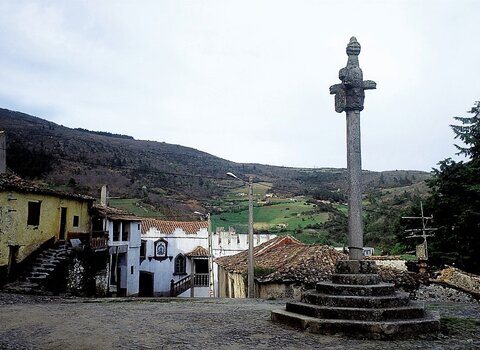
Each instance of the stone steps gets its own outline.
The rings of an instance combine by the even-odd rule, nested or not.
[[[303,293],[301,302],[287,302],[285,309],[272,311],[271,316],[272,321],[286,324],[297,328],[315,333],[328,334],[336,334],[359,338],[378,339],[400,339],[407,338],[432,337],[436,335],[440,328],[439,315],[425,310],[423,303],[414,302],[410,301],[408,293],[396,292],[393,284],[380,282],[376,265],[374,261],[354,260],[341,260],[336,263],[336,272],[332,277],[332,282],[323,282],[317,283],[316,288]]]
[[[380,276],[377,274],[332,274],[332,283],[337,284],[346,284],[350,285],[354,284],[367,285],[373,285],[377,284],[381,282]]]
[[[286,310],[304,315],[318,318],[331,319],[359,320],[376,321],[422,318],[425,314],[424,304],[419,302],[411,303],[407,306],[383,308],[365,308],[337,307],[333,308],[328,306],[322,306],[299,302],[288,302],[286,305]]]
[[[353,285],[345,284],[338,284],[330,282],[320,282],[322,283],[317,283],[316,288],[317,292],[327,294],[339,295],[370,296],[385,296],[394,294],[395,290],[394,284],[390,283],[380,283],[373,285],[365,285],[357,284]]]
[[[38,272],[42,272],[49,273],[55,271],[55,268],[53,267],[42,267],[44,266],[38,267],[35,266],[31,268],[32,273]]]
[[[67,261],[69,253],[69,248],[63,243],[52,248],[48,248],[42,251],[33,261],[28,269],[15,281],[4,286],[3,289],[6,291],[29,294],[48,294],[48,292],[44,289],[51,279],[52,274],[56,272],[59,267]]]
[[[315,290],[310,290],[303,293],[302,300],[312,304],[334,307],[380,308],[399,307],[406,306],[410,302],[409,293],[397,292],[395,294],[386,296],[378,296],[374,298],[367,296],[330,295],[330,294],[319,293]]]
[[[333,319],[322,319],[283,310],[273,310],[271,316],[272,321],[288,325],[295,328],[313,333],[324,334],[333,334],[350,337],[369,339],[380,339],[384,340],[420,338],[430,339],[438,332],[439,326],[438,320],[440,314],[427,311],[423,318],[407,320],[375,321]]]

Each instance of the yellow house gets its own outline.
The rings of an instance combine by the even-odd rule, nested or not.
[[[48,241],[54,242],[72,237],[76,237],[90,234],[90,216],[89,211],[95,198],[81,195],[63,193],[49,189],[39,187],[14,175],[0,173],[0,282],[10,274],[11,268],[22,261]]]

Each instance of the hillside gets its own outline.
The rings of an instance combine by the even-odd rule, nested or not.
[[[255,182],[264,182],[269,184],[268,192],[287,195],[305,195],[319,199],[329,199],[342,202],[345,197],[345,169],[310,169],[290,168],[256,164],[235,163],[192,148],[160,142],[136,140],[132,136],[112,134],[108,132],[69,128],[29,115],[0,108],[0,130],[5,130],[7,137],[7,166],[21,176],[47,183],[56,188],[98,196],[100,187],[108,183],[111,197],[137,198],[143,203],[157,208],[161,215],[168,218],[190,217],[193,210],[213,210],[222,205],[224,197],[233,189],[243,187],[242,183],[225,177],[226,172],[233,172],[244,179],[253,176]],[[422,181],[430,175],[423,171],[364,172],[365,189],[397,187]]]

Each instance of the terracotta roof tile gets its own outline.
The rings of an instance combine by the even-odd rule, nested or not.
[[[254,256],[256,272],[256,278],[259,282],[282,281],[295,281],[308,283],[312,283],[329,278],[333,272],[337,260],[348,258],[345,254],[337,251],[333,247],[322,245],[310,245],[304,244],[290,236],[279,236],[254,248]],[[248,252],[244,251],[235,255],[215,259],[216,263],[224,268],[228,271],[238,273],[245,273],[247,270],[247,256]]]
[[[185,254],[186,256],[193,257],[208,257],[209,255],[208,250],[205,248],[201,246],[197,246],[195,249],[190,252]]]
[[[208,221],[190,221],[186,222],[176,221],[165,221],[154,219],[144,219],[142,222],[142,234],[146,234],[151,228],[156,229],[165,234],[171,234],[177,229],[182,229],[185,233],[190,234],[195,234],[202,229],[208,229]]]

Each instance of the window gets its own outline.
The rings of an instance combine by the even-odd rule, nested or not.
[[[186,259],[184,255],[183,254],[179,254],[175,259],[174,270],[174,274],[186,274]]]
[[[147,241],[145,240],[141,240],[140,255],[140,263],[144,260],[146,259]]]
[[[41,204],[40,200],[35,202],[28,202],[28,210],[27,225],[39,226],[40,216],[40,210]]]
[[[73,216],[73,227],[79,227],[79,216],[75,216],[77,215]]]
[[[129,229],[130,223],[126,222],[125,221],[122,225],[122,236],[121,240],[124,241],[128,241],[129,239]]]
[[[113,241],[119,241],[120,235],[120,222],[118,221],[114,221],[113,224],[113,238],[112,236]]]

